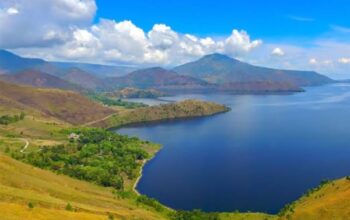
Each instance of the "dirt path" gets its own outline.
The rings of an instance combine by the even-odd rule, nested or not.
[[[27,139],[21,138],[21,141],[22,139],[25,143],[25,145],[20,151],[21,153],[25,153],[23,152],[28,148],[29,144],[29,141]]]
[[[101,119],[100,119],[86,123],[81,126],[87,126],[92,125],[105,120],[117,114],[118,113],[114,113],[112,114],[107,116]]]

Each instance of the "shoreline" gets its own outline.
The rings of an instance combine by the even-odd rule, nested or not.
[[[134,183],[133,182],[132,191],[138,195],[138,196],[143,195],[137,190],[137,186],[141,179],[143,175],[143,171],[144,167],[146,164],[148,162],[152,160],[162,148],[162,145],[160,145],[161,147],[154,152],[151,156],[150,158],[142,160],[141,166],[139,171],[139,175],[136,179]]]
[[[142,194],[136,189],[139,182],[143,175],[143,169],[148,160],[143,160],[139,171],[139,175],[135,181],[132,187],[133,192],[137,194],[136,195],[140,196]]]
[[[137,190],[138,183],[140,182],[140,181],[143,175],[143,171],[145,164],[155,158],[158,153],[162,148],[161,146],[149,159],[145,159],[143,160],[139,171],[139,175],[133,184],[132,189],[133,192],[138,196],[144,195]],[[172,208],[171,208],[164,204],[160,202],[159,202],[164,208],[170,211],[176,211]]]
[[[232,110],[230,109],[232,108],[224,106],[228,109],[225,110],[216,112],[211,114],[205,115],[198,115],[181,117],[167,118],[151,120],[138,121],[134,122],[127,122],[119,125],[113,126],[104,127],[104,129],[109,130],[116,130],[120,129],[125,128],[136,126],[136,127],[146,125],[151,125],[164,123],[169,122],[176,122],[202,118],[211,117],[229,112],[230,111]]]

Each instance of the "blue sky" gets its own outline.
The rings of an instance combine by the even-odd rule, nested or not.
[[[38,57],[50,60],[98,63],[119,65],[156,66],[170,67],[197,59],[209,53],[221,53],[252,64],[276,68],[318,71],[333,78],[350,78],[350,4],[344,0],[327,1],[323,0],[279,0],[210,1],[206,0],[166,1],[162,0],[130,0],[124,1],[100,0],[0,0],[0,47],[28,57]]]
[[[97,0],[98,9],[96,19],[97,20],[101,17],[118,20],[131,20],[138,26],[149,31],[155,23],[164,23],[170,26],[179,32],[201,35],[225,35],[234,28],[246,30],[252,36],[266,39],[277,40],[281,38],[302,37],[316,37],[330,31],[332,26],[349,26],[350,22],[350,6],[349,1],[341,0],[332,1],[326,0],[265,0],[267,1],[257,0],[234,1],[226,0],[219,1],[199,0],[175,1],[153,0],[137,0],[119,1]]]

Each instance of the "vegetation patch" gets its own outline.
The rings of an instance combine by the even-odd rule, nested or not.
[[[106,96],[102,94],[91,94],[87,96],[89,97],[93,100],[101,103],[108,106],[114,106],[123,107],[127,109],[131,109],[143,107],[147,107],[148,105],[142,103],[130,102],[124,101],[120,99],[111,98]]]
[[[23,112],[18,115],[6,115],[0,116],[0,125],[6,125],[17,122],[24,119],[25,115]]]
[[[148,158],[149,154],[142,148],[149,143],[147,143],[135,137],[131,138],[98,128],[83,128],[79,129],[71,129],[66,132],[77,138],[72,138],[70,143],[50,147],[44,146],[39,151],[31,152],[26,154],[16,151],[10,154],[15,158],[31,164],[38,167],[50,170],[83,180],[93,182],[103,186],[113,187],[119,190],[124,189],[124,177],[132,180],[136,179],[143,160]]]

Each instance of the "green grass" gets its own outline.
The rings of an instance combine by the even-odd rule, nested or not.
[[[108,213],[110,213],[117,218],[122,218],[129,219],[133,218],[138,219],[167,219],[161,214],[138,206],[133,200],[121,199],[116,196],[111,188],[102,187],[82,181],[76,180],[62,175],[58,175],[22,163],[1,154],[0,155],[0,197],[1,219],[47,219],[42,216],[48,215],[52,219],[75,219],[75,217],[82,219],[107,219]],[[69,214],[65,209],[69,202],[75,211]],[[30,215],[26,216],[29,212],[28,203],[32,203],[35,207],[30,210]]]

